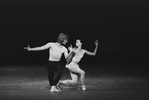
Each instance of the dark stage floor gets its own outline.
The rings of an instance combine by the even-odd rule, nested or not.
[[[139,64],[135,65],[129,64],[106,64],[102,63],[104,64],[81,64],[81,66],[80,67],[86,71],[86,77],[85,81],[87,89],[86,91],[82,91],[79,87],[80,86],[80,82],[78,83],[78,87],[62,87],[62,91],[60,92],[54,92],[52,93],[49,91],[50,87],[47,78],[47,74],[45,65],[37,65],[39,66],[33,65],[4,65],[0,67],[0,100],[6,100],[4,99],[11,100],[64,100],[149,100],[149,81],[148,72],[146,68],[148,65]],[[65,79],[70,78],[69,73],[67,69],[64,69],[64,73],[62,79]]]

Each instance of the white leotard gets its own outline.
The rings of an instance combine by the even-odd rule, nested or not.
[[[66,68],[79,68],[79,65],[78,64],[84,55],[85,53],[85,51],[83,50],[77,52],[76,50],[75,55],[72,59],[72,60],[69,65],[66,65]]]
[[[79,51],[76,51],[75,54],[74,58],[73,56],[72,62],[78,63],[82,58],[84,55],[85,51],[83,50]]]

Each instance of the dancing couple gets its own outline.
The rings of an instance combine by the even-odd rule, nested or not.
[[[24,49],[27,49],[29,51],[37,51],[49,49],[49,58],[47,64],[48,80],[51,87],[50,91],[53,92],[57,92],[61,91],[60,87],[60,84],[73,84],[77,83],[78,78],[77,74],[80,74],[80,80],[82,84],[82,90],[86,90],[86,88],[84,82],[85,73],[79,66],[79,64],[78,64],[84,55],[85,53],[89,55],[96,55],[98,45],[98,41],[96,39],[95,44],[96,46],[94,52],[90,52],[84,49],[82,49],[82,43],[80,39],[77,39],[76,42],[76,48],[72,48],[72,46],[71,46],[68,48],[70,52],[68,54],[68,51],[66,47],[64,46],[68,41],[69,36],[68,35],[64,33],[60,33],[58,36],[57,41],[55,42],[50,42],[42,46],[38,47],[31,48],[30,46],[24,47]],[[66,67],[70,72],[71,78],[73,79],[69,80],[60,81],[61,78],[63,73],[63,67],[60,61],[62,56],[63,53],[67,62]]]

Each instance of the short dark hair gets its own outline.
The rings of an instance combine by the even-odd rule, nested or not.
[[[60,33],[58,36],[57,41],[59,43],[63,43],[65,41],[63,40],[68,40],[69,36],[68,35],[64,33]]]

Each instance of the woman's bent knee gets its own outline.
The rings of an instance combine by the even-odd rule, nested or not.
[[[81,74],[84,75],[85,75],[85,71],[81,71]]]
[[[76,84],[77,82],[77,80],[72,80],[72,83]]]

